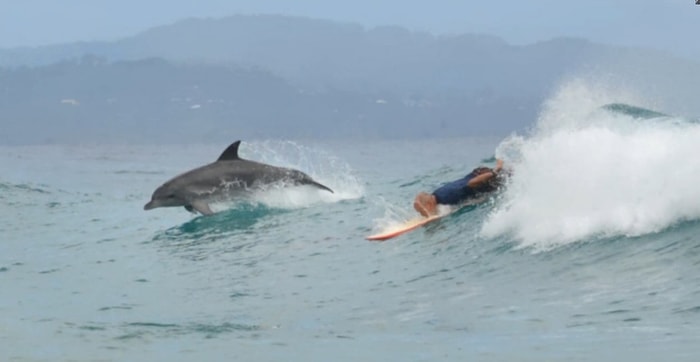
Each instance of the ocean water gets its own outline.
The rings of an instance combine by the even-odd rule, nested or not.
[[[227,144],[147,146],[121,145],[65,145],[0,147],[0,286],[0,361],[367,361],[696,361],[700,352],[700,165],[694,160],[700,152],[700,126],[694,121],[653,113],[643,101],[571,83],[548,100],[531,130],[506,137],[397,141],[244,140],[239,152],[246,158],[300,169],[337,191],[333,194],[301,188],[274,191],[246,204],[219,205],[219,213],[210,217],[191,215],[182,208],[142,209],[155,188],[174,175],[216,159]],[[505,190],[483,205],[381,244],[363,238],[387,225],[415,216],[411,204],[414,195],[461,176],[477,165],[492,163],[494,155],[503,158],[513,174]]]

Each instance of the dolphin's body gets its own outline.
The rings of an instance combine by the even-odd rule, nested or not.
[[[241,141],[236,141],[227,148],[215,162],[206,165],[189,171],[173,178],[156,189],[152,196],[151,201],[144,206],[145,210],[161,207],[183,206],[190,212],[196,211],[207,216],[213,213],[209,206],[209,202],[225,200],[248,191],[261,188],[271,184],[290,185],[311,185],[333,193],[331,189],[315,181],[308,175],[300,171],[292,169],[279,167],[242,159],[238,155],[238,148]]]

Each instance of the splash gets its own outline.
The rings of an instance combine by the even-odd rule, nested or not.
[[[412,210],[410,211],[388,202],[384,197],[378,197],[373,200],[374,203],[379,205],[384,211],[384,215],[373,220],[374,225],[373,230],[375,231],[395,229],[412,219],[416,218],[418,214]]]
[[[404,227],[407,223],[423,218],[413,209],[409,210],[386,201],[383,197],[377,197],[373,202],[379,205],[384,209],[384,215],[373,220],[374,225],[373,228],[374,231],[386,231]],[[444,216],[454,211],[453,207],[449,205],[438,205],[437,210],[437,215]]]
[[[293,209],[306,207],[320,203],[333,203],[345,200],[361,198],[364,194],[364,188],[351,167],[339,158],[321,149],[302,145],[292,141],[262,141],[247,143],[241,150],[241,156],[248,159],[283,167],[297,169],[306,173],[318,182],[331,188],[335,193],[331,193],[311,186],[290,186],[282,183],[269,185],[264,189],[259,189],[247,195],[242,199],[238,199],[228,202],[219,202],[212,206],[215,211],[220,211],[237,207],[236,204],[242,202],[246,204],[257,204],[272,208],[287,209]]]
[[[617,107],[603,107],[610,103],[625,104],[644,101],[630,92],[579,81],[566,84],[546,105],[530,137],[514,135],[499,145],[496,154],[514,167],[514,174],[498,205],[484,223],[481,233],[486,237],[509,236],[519,241],[523,247],[549,248],[577,241],[601,237],[636,236],[658,232],[681,221],[700,218],[700,165],[693,160],[700,151],[700,124],[653,112],[626,112]],[[640,109],[632,106],[625,109]]]

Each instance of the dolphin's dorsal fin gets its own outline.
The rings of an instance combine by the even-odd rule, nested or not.
[[[241,141],[239,140],[237,141],[236,141],[226,148],[217,160],[218,161],[232,160],[236,160],[240,159],[238,155],[238,149]]]

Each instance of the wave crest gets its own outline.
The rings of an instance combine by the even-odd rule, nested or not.
[[[564,87],[561,92],[574,94],[557,95],[547,106],[535,131],[528,137],[514,135],[500,145],[496,154],[514,167],[514,174],[499,204],[487,219],[482,228],[482,235],[489,237],[509,235],[520,241],[521,245],[546,248],[596,237],[635,236],[657,232],[682,221],[700,218],[700,189],[697,185],[700,178],[700,165],[692,160],[700,151],[700,125],[669,116],[667,122],[640,122],[638,113],[601,111],[601,106],[625,97],[600,97],[601,91],[594,87],[583,87],[578,83],[575,87]],[[583,102],[589,107],[587,111],[580,107]],[[639,110],[643,107],[629,106],[628,109]]]

